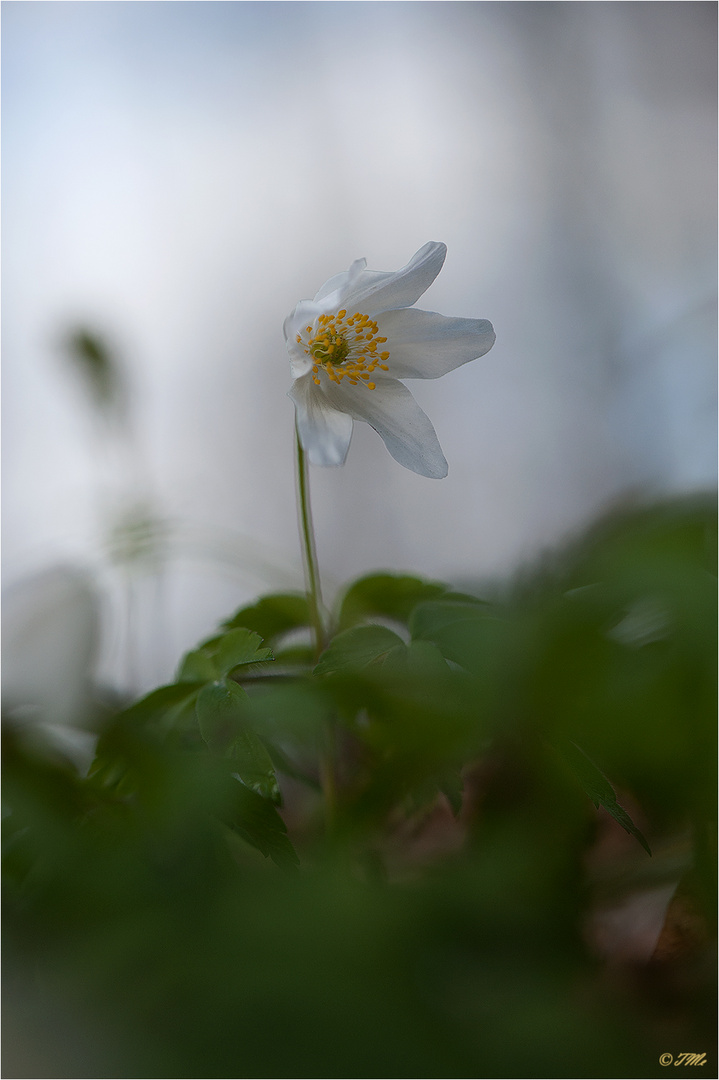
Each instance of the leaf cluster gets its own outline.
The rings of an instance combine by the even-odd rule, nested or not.
[[[174,681],[108,718],[99,734],[95,761],[87,777],[8,731],[5,750],[7,938],[21,1030],[26,998],[39,1018],[80,1032],[88,1021],[104,1034],[101,1048],[77,1035],[64,1067],[74,1075],[203,1076],[653,1076],[668,1006],[685,1038],[706,1039],[708,999],[696,966],[667,1006],[630,994],[620,1006],[596,973],[585,935],[594,900],[587,866],[598,839],[610,837],[633,888],[656,886],[686,871],[701,918],[711,917],[714,901],[716,591],[714,508],[699,499],[609,518],[573,546],[491,597],[406,575],[375,573],[351,583],[336,603],[326,648],[316,657],[305,596],[273,593],[232,615],[217,633],[183,658]],[[29,962],[39,974],[40,997],[23,976]],[[671,840],[674,862],[661,855]]]

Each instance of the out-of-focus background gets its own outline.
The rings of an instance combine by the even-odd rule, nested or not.
[[[447,480],[430,482],[399,467],[370,428],[358,424],[345,468],[312,472],[319,555],[328,596],[346,579],[380,566],[460,582],[505,576],[582,526],[610,504],[715,486],[716,98],[716,5],[712,3],[31,3],[8,0],[2,4],[4,560],[7,641],[33,672],[60,640],[82,668],[68,697],[90,670],[125,694],[169,679],[180,653],[241,604],[268,590],[302,587],[293,480],[293,412],[281,322],[296,303],[361,255],[372,269],[397,270],[428,239],[448,244],[446,266],[419,306],[494,322],[498,342],[487,356],[437,381],[410,387],[433,421],[451,469]],[[9,670],[23,700],[20,664]]]

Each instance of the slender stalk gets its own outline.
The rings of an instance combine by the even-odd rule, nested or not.
[[[325,645],[325,629],[322,616],[322,602],[320,581],[311,511],[309,485],[309,472],[307,459],[296,428],[296,467],[298,508],[306,587],[310,616],[315,638],[315,651],[318,658]]]
[[[322,614],[322,602],[320,580],[311,512],[308,462],[296,428],[296,463],[298,508],[307,597],[315,640],[315,654],[317,659],[327,643],[327,636]],[[335,740],[333,720],[328,720],[325,733],[325,747],[320,760],[320,778],[324,799],[327,828],[331,830],[335,813],[336,799]]]

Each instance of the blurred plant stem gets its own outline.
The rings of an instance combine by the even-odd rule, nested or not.
[[[300,529],[300,537],[302,546],[306,588],[315,643],[315,654],[318,659],[326,644],[326,635],[322,615],[322,602],[320,580],[310,502],[308,461],[300,440],[299,433],[296,428],[296,447],[297,493]]]
[[[295,427],[296,441],[296,468],[298,509],[306,588],[310,617],[314,634],[315,658],[319,658],[327,643],[327,633],[322,614],[322,602],[320,578],[311,510],[309,483],[309,464],[299,436],[299,431]],[[335,736],[331,720],[325,731],[326,744],[320,763],[320,775],[327,827],[331,828],[336,797],[335,763],[334,758]]]

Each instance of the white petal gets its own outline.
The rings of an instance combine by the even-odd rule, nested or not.
[[[354,261],[350,267],[349,270],[336,275],[324,283],[314,298],[315,303],[322,301],[334,293],[343,294],[351,287],[361,272],[365,270],[366,264],[366,259],[362,258]]]
[[[305,376],[313,366],[310,358],[307,354],[303,345],[297,343],[297,335],[301,333],[306,336],[306,327],[313,325],[321,310],[317,304],[308,300],[301,300],[293,311],[285,320],[283,328],[288,352],[289,353],[292,376],[296,379]]]
[[[432,283],[441,269],[446,255],[446,247],[443,243],[429,242],[417,252],[406,266],[395,272],[362,271],[357,274],[355,280],[348,283],[341,296],[342,306],[373,316],[392,309],[408,307],[416,302]]]
[[[313,301],[307,300],[301,300],[284,322],[283,327],[284,335],[288,345],[294,343],[298,332],[305,332],[308,325],[312,325],[317,317],[323,313],[323,308]]]
[[[447,475],[448,467],[430,420],[419,406],[408,389],[403,384],[392,378],[381,378],[373,391],[361,385],[352,386],[345,378],[340,385],[327,384],[326,397],[337,410],[342,409],[355,419],[369,423],[382,438],[389,452],[400,464],[414,472],[432,478],[441,478]]]
[[[495,340],[495,334],[490,321],[448,317],[416,308],[385,312],[378,320],[381,334],[389,339],[386,347],[390,353],[389,364],[391,375],[400,378],[436,378],[488,352]]]
[[[337,410],[327,399],[321,389],[315,384],[309,375],[296,380],[288,394],[295,404],[297,424],[301,443],[312,464],[328,466],[340,465],[344,463],[351,439],[353,424],[351,416],[347,412]]]

